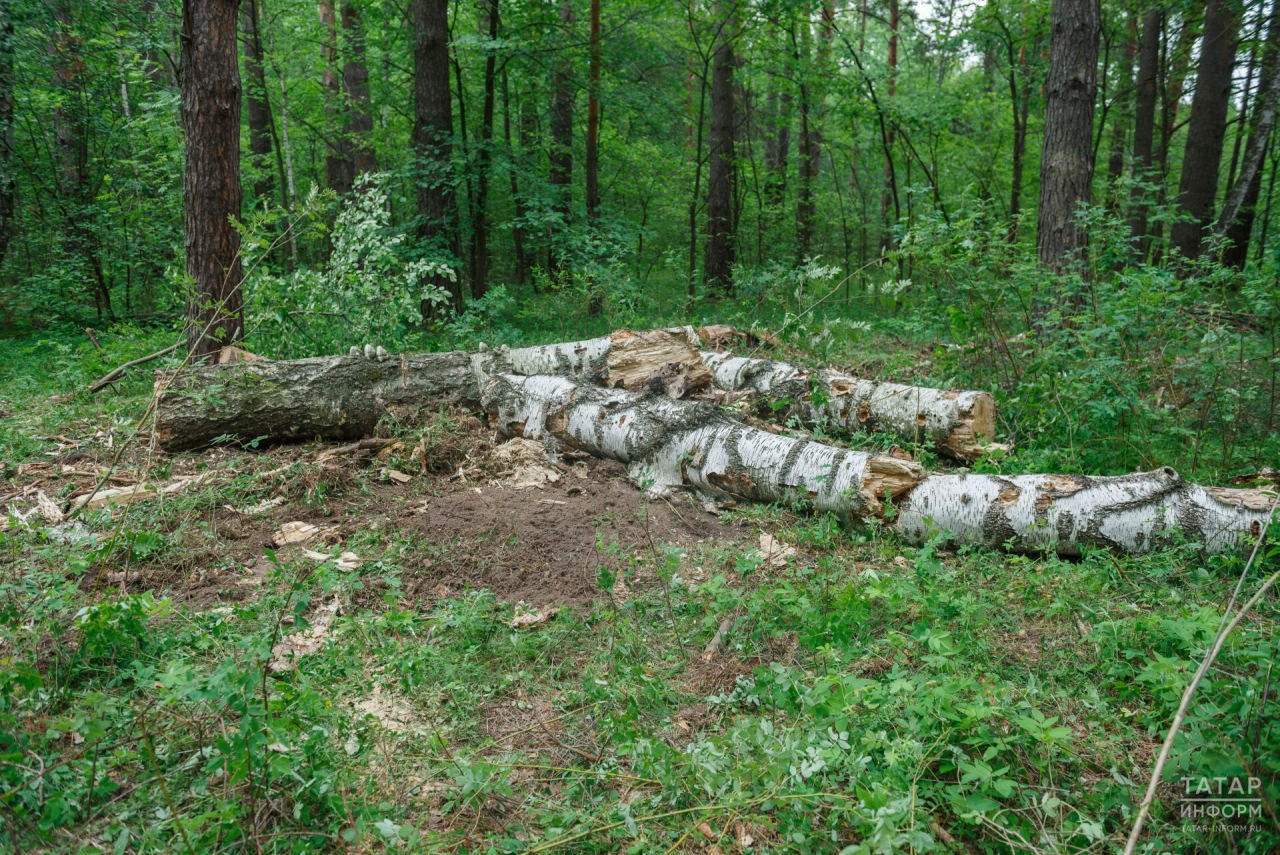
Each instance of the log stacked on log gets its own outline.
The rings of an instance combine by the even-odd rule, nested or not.
[[[1171,468],[1107,479],[1065,475],[926,474],[917,463],[777,435],[747,426],[707,400],[708,385],[796,399],[802,418],[833,421],[849,430],[888,430],[911,439],[921,429],[960,459],[971,459],[994,426],[994,402],[986,392],[954,392],[861,381],[832,372],[808,372],[787,363],[700,353],[697,335],[689,328],[641,332],[623,331],[591,341],[513,350],[419,354],[370,359],[357,355],[276,362],[262,360],[196,368],[176,377],[157,371],[157,387],[171,382],[158,401],[155,438],[167,451],[197,448],[223,436],[274,441],[357,438],[371,432],[391,405],[432,405],[441,401],[484,408],[499,434],[534,438],[624,462],[636,484],[658,493],[689,487],[723,507],[737,501],[796,502],[851,518],[886,516],[886,501],[898,504],[897,524],[908,543],[919,545],[938,535],[949,543],[1073,556],[1092,545],[1143,554],[1180,535],[1214,553],[1237,550],[1260,534],[1271,508],[1268,495],[1256,490],[1203,487],[1184,482]]]
[[[716,388],[728,391],[749,391],[775,398],[790,398],[795,402],[791,408],[806,424],[820,424],[849,433],[864,432],[887,432],[908,443],[932,441],[940,452],[966,462],[1001,447],[993,443],[997,411],[993,395],[983,391],[947,390],[859,379],[827,370],[810,371],[785,362],[737,357],[724,353],[702,351],[703,361],[712,369]]]

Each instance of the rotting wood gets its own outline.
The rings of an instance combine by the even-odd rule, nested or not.
[[[830,511],[842,517],[880,516],[883,511],[882,500],[898,497],[924,476],[918,463],[838,448],[812,441],[780,436],[742,424],[706,401],[676,401],[659,394],[580,386],[562,377],[501,375],[491,377],[481,398],[491,426],[502,435],[554,441],[560,447],[582,450],[625,463],[633,481],[654,495],[666,495],[681,487],[690,487],[714,501],[808,502],[817,511]]]
[[[1136,555],[1149,552],[1180,538],[1200,543],[1209,554],[1236,551],[1260,535],[1270,506],[1270,496],[1261,490],[1205,487],[1186,482],[1171,468],[1114,477],[1033,474],[1027,475],[932,474],[913,489],[899,510],[898,526],[908,544],[919,546],[938,534],[949,548],[966,543],[1025,553],[1053,552],[1068,557],[1080,556],[1084,547],[1104,547]]]
[[[820,424],[846,432],[885,432],[911,443],[932,441],[940,452],[967,462],[1002,446],[993,442],[997,412],[993,396],[985,391],[949,390],[859,379],[830,370],[810,370],[785,362],[732,356],[727,353],[702,351],[703,362],[713,371],[715,388],[731,392],[749,391],[773,398],[791,398],[795,403],[791,409],[807,424]]]

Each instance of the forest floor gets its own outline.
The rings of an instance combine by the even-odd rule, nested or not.
[[[648,501],[617,464],[588,458],[542,462],[510,453],[472,414],[438,411],[383,425],[384,449],[333,455],[333,443],[255,448],[253,442],[170,456],[145,447],[145,387],[53,401],[35,372],[0,388],[0,720],[0,849],[55,853],[394,851],[627,853],[1110,851],[1121,845],[1189,671],[1215,630],[1240,561],[1179,550],[1132,558],[1094,551],[1081,560],[905,547],[889,527],[846,528],[802,508],[751,506],[710,512],[686,494]],[[1276,653],[1275,609],[1248,620],[1202,693],[1211,710],[1195,710],[1148,827],[1148,851],[1269,851],[1280,830],[1269,796],[1252,832],[1202,834],[1179,819],[1183,776],[1207,762],[1221,775],[1270,776],[1275,760],[1251,755],[1251,722],[1230,705],[1232,672],[1250,672]],[[91,489],[110,470],[113,488],[166,487],[137,501],[84,510],[67,523],[41,517],[38,492],[59,503]]]

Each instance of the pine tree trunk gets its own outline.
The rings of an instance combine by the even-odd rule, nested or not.
[[[1037,251],[1040,262],[1056,274],[1067,270],[1087,247],[1087,233],[1076,223],[1077,205],[1089,202],[1092,182],[1092,140],[1100,27],[1100,11],[1098,0],[1053,0],[1050,66],[1045,86],[1046,106],[1037,235]]]
[[[241,242],[232,218],[239,219],[243,205],[240,178],[240,118],[242,93],[237,54],[238,0],[184,0],[182,30],[185,35],[181,57],[182,114],[185,136],[184,196],[186,269],[194,289],[187,308],[188,353],[196,361],[243,340],[245,334],[242,291]]]
[[[341,9],[341,23],[345,39],[346,61],[343,66],[342,84],[347,114],[347,136],[353,182],[363,174],[378,172],[376,153],[372,143],[373,117],[367,63],[366,38],[360,6],[351,2],[344,2]]]
[[[15,207],[16,193],[12,163],[15,142],[14,125],[14,24],[10,0],[0,0],[0,266],[2,266],[15,230]]]
[[[414,38],[414,121],[412,144],[418,163],[417,190],[418,236],[424,247],[439,256],[458,257],[457,214],[451,157],[453,132],[449,59],[448,0],[412,0],[411,9]],[[461,282],[437,276],[430,284],[446,289],[456,312],[463,309]],[[423,299],[421,311],[424,324],[435,314],[431,304]]]
[[[1143,554],[1181,538],[1198,543],[1209,553],[1237,552],[1260,534],[1271,503],[1263,491],[1205,487],[1184,482],[1172,468],[1115,477],[1089,477],[1077,475],[931,475],[912,491],[898,514],[898,526],[908,544],[919,546],[938,535],[947,549],[967,543],[1025,553],[1050,552],[1069,557],[1079,556],[1086,547],[1107,548],[1131,554]]]
[[[475,217],[473,223],[472,246],[473,264],[471,292],[473,298],[482,298],[488,289],[490,259],[488,242],[489,238],[488,212],[496,87],[496,54],[490,49],[486,58],[483,82],[484,90],[480,143],[477,158],[477,188]],[[486,0],[487,12],[483,19],[487,24],[487,34],[490,41],[496,41],[500,28],[498,0]]]
[[[256,204],[272,205],[273,188],[272,165],[268,162],[272,152],[270,101],[267,96],[263,47],[259,30],[260,15],[257,0],[244,0],[241,12],[246,80],[245,91],[245,108],[249,129],[250,162],[254,177],[253,190]]]
[[[1146,182],[1160,179],[1154,171],[1153,151],[1157,92],[1157,77],[1159,70],[1161,29],[1163,25],[1163,12],[1159,9],[1150,9],[1144,16],[1141,30],[1135,96],[1136,103],[1132,155],[1132,166],[1135,180]],[[1130,235],[1139,240],[1135,249],[1138,259],[1146,259],[1149,245],[1147,237],[1147,191],[1135,186],[1131,195]]]
[[[709,294],[727,295],[732,289],[732,266],[735,260],[735,241],[733,230],[732,186],[735,156],[734,58],[732,42],[734,31],[732,4],[722,3],[720,7],[722,17],[712,59],[710,143],[706,206],[706,240],[704,252],[704,286]]]
[[[1257,118],[1274,87],[1275,71],[1280,53],[1280,4],[1274,4],[1262,56],[1259,85],[1254,99],[1249,139],[1246,151],[1259,147],[1264,154],[1270,138],[1271,124],[1262,129]],[[1228,244],[1222,254],[1222,263],[1238,268],[1243,267],[1247,259],[1264,170],[1260,161],[1245,189],[1238,213],[1225,233]]]
[[[571,221],[572,181],[573,102],[574,94],[572,86],[573,68],[571,59],[566,55],[558,64],[554,73],[551,112],[551,141],[549,182],[552,188],[553,208],[561,217],[561,230],[566,230]],[[565,284],[567,265],[564,252],[556,244],[562,237],[553,234],[549,251],[548,268],[554,281],[559,285]],[[560,0],[560,20],[567,32],[576,21],[571,0]]]
[[[1189,221],[1173,223],[1170,234],[1170,247],[1187,260],[1198,257],[1207,228],[1213,219],[1234,69],[1239,18],[1232,0],[1208,0],[1205,9],[1205,22],[1195,88],[1183,157],[1178,203],[1179,212],[1189,217]]]

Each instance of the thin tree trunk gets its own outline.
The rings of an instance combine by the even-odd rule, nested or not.
[[[418,163],[416,203],[419,218],[418,235],[424,249],[440,258],[457,259],[457,218],[452,161],[453,130],[449,73],[449,53],[448,0],[412,0],[411,11],[414,36],[414,122],[412,144]],[[449,294],[454,310],[460,312],[463,306],[461,284],[457,278],[437,276],[423,284],[442,288]],[[431,302],[424,298],[421,304],[422,322],[427,323],[436,313]]]
[[[253,190],[256,204],[270,205],[273,193],[273,182],[269,160],[272,153],[270,101],[267,96],[263,47],[259,30],[260,13],[257,0],[244,0],[241,13],[246,81],[245,90],[245,108],[249,129],[250,162],[254,179]]]
[[[0,266],[2,266],[15,230],[15,210],[16,190],[13,178],[12,163],[15,142],[14,125],[14,25],[10,0],[0,0]]]
[[[1030,84],[1027,78],[1025,45],[1018,50],[1016,63],[1014,59],[1012,35],[1008,34],[1010,68],[1009,75],[1010,100],[1013,128],[1010,199],[1010,223],[1008,238],[1010,243],[1016,242],[1019,233],[1027,135],[1029,126]],[[1017,84],[1020,77],[1021,87]]]
[[[1212,222],[1226,129],[1226,121],[1232,85],[1239,20],[1232,0],[1208,0],[1205,9],[1205,22],[1179,187],[1178,210],[1190,219],[1172,224],[1169,244],[1185,259],[1194,259],[1199,255],[1208,224]]]
[[[561,217],[561,235],[553,234],[549,252],[548,267],[554,282],[558,285],[564,284],[568,269],[565,253],[557,245],[571,221],[572,182],[573,76],[572,60],[566,55],[558,64],[554,73],[551,112],[551,144],[549,181],[552,187],[553,208]],[[560,0],[560,21],[567,32],[576,21],[571,0]]]
[[[800,17],[800,34],[796,59],[799,82],[798,195],[796,208],[797,264],[801,264],[810,253],[815,223],[816,211],[814,201],[815,165],[818,155],[817,131],[814,98],[814,62],[812,54],[812,24],[807,12]]]
[[[1038,214],[1037,249],[1039,261],[1054,273],[1063,273],[1076,261],[1087,247],[1088,237],[1076,220],[1077,205],[1089,202],[1092,178],[1092,149],[1098,51],[1101,21],[1098,0],[1054,0],[1052,8],[1052,31],[1050,65],[1046,85],[1046,113],[1041,165],[1041,188]]]
[[[1112,104],[1115,114],[1112,119],[1112,139],[1111,150],[1108,162],[1108,180],[1113,186],[1123,173],[1125,145],[1128,134],[1128,124],[1132,119],[1131,109],[1133,101],[1133,76],[1138,37],[1136,16],[1130,15],[1125,30],[1124,41],[1121,47],[1121,61],[1118,76],[1118,90],[1112,100]]]
[[[1263,177],[1265,152],[1269,145],[1271,125],[1270,120],[1265,134],[1262,127],[1260,108],[1268,101],[1275,86],[1275,70],[1280,59],[1280,2],[1273,5],[1265,44],[1262,49],[1261,67],[1246,152],[1258,145],[1262,153],[1259,157],[1259,164],[1242,195],[1238,213],[1230,224],[1225,234],[1228,243],[1222,254],[1223,263],[1238,268],[1243,267],[1247,259]]]
[[[764,202],[770,210],[767,219],[771,226],[776,216],[774,210],[781,206],[785,200],[790,143],[790,93],[785,91],[779,92],[778,74],[769,71],[769,88],[766,98],[766,121]]]
[[[721,15],[712,61],[710,141],[706,207],[706,226],[707,238],[704,251],[704,286],[708,294],[727,295],[732,288],[732,267],[736,257],[732,202],[732,179],[735,163],[734,55],[733,50],[734,27],[732,2],[721,2],[719,8]]]
[[[333,0],[318,0],[317,8],[323,31],[323,38],[321,46],[321,85],[326,123],[326,140],[325,172],[327,186],[340,197],[350,194],[353,182],[351,155],[342,102],[342,79],[338,69],[337,25]]]
[[[1157,191],[1156,204],[1161,207],[1166,203],[1170,170],[1169,158],[1170,148],[1177,125],[1186,78],[1190,68],[1193,49],[1198,36],[1198,22],[1191,17],[1191,8],[1183,11],[1182,22],[1176,42],[1170,50],[1167,37],[1165,41],[1165,63],[1166,73],[1162,90],[1161,103],[1160,144],[1158,154],[1160,183]],[[1161,264],[1165,245],[1161,240],[1164,236],[1164,221],[1158,221],[1151,231],[1152,263]]]
[[[887,252],[893,246],[892,225],[889,215],[890,205],[892,203],[896,220],[900,213],[898,209],[898,193],[896,183],[896,172],[892,161],[896,127],[890,120],[885,131],[884,145],[886,161],[884,171],[885,188],[881,201],[881,218],[884,228],[881,241],[882,251]],[[889,14],[889,35],[887,61],[889,72],[887,87],[887,106],[892,108],[897,92],[898,38],[900,15],[898,0],[888,0]]]
[[[240,235],[234,223],[242,211],[242,191],[240,181],[240,118],[242,93],[237,54],[237,40],[239,0],[184,0],[182,30],[185,36],[181,56],[182,116],[186,143],[184,181],[186,272],[193,285],[187,309],[188,352],[193,359],[201,359],[244,339]]]
[[[153,31],[155,7],[155,0],[141,0],[140,9],[146,28],[146,43],[140,52],[143,70],[154,89],[158,90],[172,85],[175,81],[174,70],[161,51],[154,47],[159,40]]]
[[[601,67],[600,60],[600,0],[591,0],[589,15],[588,109],[585,147],[585,186],[587,225],[593,235],[598,228],[599,190],[599,160],[598,143],[600,106],[599,97]],[[599,315],[604,309],[603,295],[598,292],[593,283],[588,303],[589,315]]]
[[[477,187],[475,216],[473,223],[473,265],[471,291],[473,298],[483,297],[487,290],[490,263],[488,241],[489,235],[488,210],[489,190],[492,155],[496,83],[496,52],[488,50],[486,59],[483,83],[484,95],[480,141],[477,159]],[[491,42],[497,40],[500,25],[499,18],[499,0],[487,0],[487,35]]]
[[[296,211],[296,188],[293,156],[289,133],[288,94],[285,78],[282,69],[277,65],[273,65],[279,86],[281,98],[280,111],[281,122],[280,135],[280,150],[282,154],[277,155],[282,171],[282,193],[285,197],[285,206],[291,215]],[[299,263],[296,229],[290,224],[289,235],[292,265],[296,269]],[[270,35],[271,48],[274,55],[274,31]]]
[[[342,82],[348,121],[347,146],[350,157],[353,182],[364,174],[378,171],[376,152],[372,144],[373,116],[367,63],[366,36],[360,6],[351,2],[344,2],[341,11],[341,23],[345,39],[346,61],[343,66]]]
[[[504,119],[504,141],[508,158],[508,172],[513,203],[515,207],[515,219],[512,230],[516,264],[515,281],[518,286],[525,283],[528,271],[524,242],[525,234],[523,223],[526,214],[523,197],[520,192],[517,173],[523,160],[523,138],[520,152],[513,148],[510,119],[511,109],[508,76],[505,66],[502,73],[502,83]]]
[[[1147,236],[1147,190],[1140,186],[1142,182],[1149,182],[1159,177],[1154,174],[1153,151],[1160,43],[1163,13],[1160,9],[1151,9],[1144,16],[1141,31],[1135,97],[1136,104],[1132,156],[1132,167],[1136,183],[1131,194],[1130,234],[1135,240],[1136,257],[1141,261],[1147,257],[1150,242]]]

